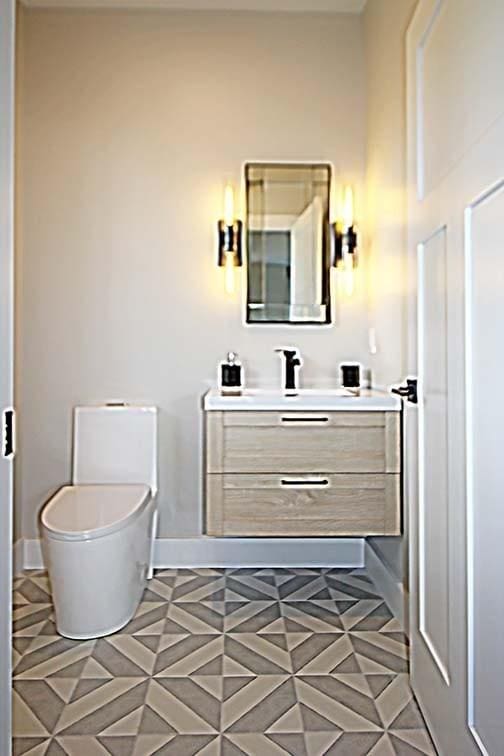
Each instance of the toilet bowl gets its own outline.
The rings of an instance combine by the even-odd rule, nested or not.
[[[41,511],[41,524],[44,558],[47,564],[55,609],[57,633],[70,638],[83,639],[103,636],[117,631],[131,619],[135,612],[152,569],[153,546],[157,519],[156,501],[157,485],[157,411],[154,407],[103,406],[75,408],[72,483],[59,489]]]

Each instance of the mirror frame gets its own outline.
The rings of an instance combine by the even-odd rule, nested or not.
[[[264,325],[275,326],[311,326],[326,327],[332,324],[331,279],[332,255],[332,238],[330,220],[331,189],[333,178],[333,169],[331,164],[327,162],[276,162],[248,161],[244,167],[245,195],[245,231],[244,238],[246,269],[245,323],[249,326],[259,326]],[[297,321],[287,320],[250,320],[249,299],[250,277],[250,270],[249,259],[250,255],[248,222],[249,218],[249,194],[250,188],[249,173],[251,169],[260,168],[288,168],[297,169],[302,168],[323,169],[327,171],[327,206],[324,212],[322,231],[323,236],[322,241],[322,303],[326,308],[324,320],[301,320]]]

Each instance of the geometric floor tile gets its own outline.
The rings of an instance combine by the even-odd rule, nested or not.
[[[73,641],[57,635],[47,574],[34,570],[15,580],[13,590],[14,756],[245,756],[396,756],[435,755],[435,751],[408,683],[408,639],[363,569],[157,569],[132,620],[119,633],[95,640]]]

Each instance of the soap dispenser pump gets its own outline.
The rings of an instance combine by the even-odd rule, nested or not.
[[[219,366],[219,387],[221,395],[232,396],[237,396],[241,395],[243,388],[243,368],[237,354],[231,351],[227,354],[227,359],[221,362]]]

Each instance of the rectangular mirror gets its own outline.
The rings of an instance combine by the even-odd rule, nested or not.
[[[324,164],[277,164],[249,163],[245,168],[247,210],[246,221],[247,275],[247,323],[325,324],[331,322],[330,301],[330,277],[331,251],[329,221],[329,206],[331,175],[331,166]]]

